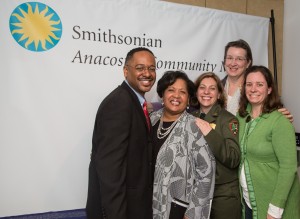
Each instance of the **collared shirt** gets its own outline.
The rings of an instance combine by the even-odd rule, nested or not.
[[[127,80],[124,80],[127,84],[132,90],[136,95],[137,96],[139,101],[141,105],[142,107],[145,101],[146,101],[144,97],[134,89],[131,87]]]

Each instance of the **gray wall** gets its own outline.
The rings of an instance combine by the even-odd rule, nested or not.
[[[300,41],[299,43],[300,35],[300,16],[299,12],[300,6],[300,0],[285,0],[284,3],[284,15],[283,48],[283,59],[282,82],[282,99],[285,105],[291,112],[294,116],[294,124],[296,132],[300,133],[300,71],[299,67],[300,61],[299,59],[300,55]]]

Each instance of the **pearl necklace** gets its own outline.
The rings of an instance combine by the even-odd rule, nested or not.
[[[160,121],[157,131],[157,137],[158,139],[162,139],[166,137],[172,130],[176,124],[177,124],[179,120],[182,116],[182,115],[176,119],[168,128],[164,128],[163,125],[163,121],[161,117]]]

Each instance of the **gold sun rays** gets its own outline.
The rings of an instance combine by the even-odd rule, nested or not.
[[[41,42],[41,46],[43,50],[47,50],[46,45],[46,41],[53,45],[53,42],[50,37],[56,40],[61,39],[55,35],[53,31],[58,31],[62,30],[52,26],[60,24],[60,20],[56,21],[51,20],[54,14],[54,13],[47,15],[48,10],[48,6],[40,12],[39,9],[38,4],[35,5],[34,11],[29,3],[26,3],[28,7],[28,12],[26,13],[23,9],[19,8],[20,11],[23,16],[16,13],[11,14],[18,19],[19,23],[12,23],[13,26],[18,27],[18,29],[13,29],[12,34],[18,33],[22,35],[18,41],[19,42],[26,40],[25,47],[26,49],[32,43],[34,43],[35,49],[38,50],[39,42]]]

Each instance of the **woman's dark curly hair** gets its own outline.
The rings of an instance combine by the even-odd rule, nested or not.
[[[158,94],[160,98],[162,98],[165,91],[169,86],[174,84],[177,79],[181,79],[185,81],[186,83],[189,96],[189,102],[195,95],[195,88],[194,83],[190,80],[185,72],[177,70],[178,71],[166,71],[158,81],[157,84],[157,94]]]

